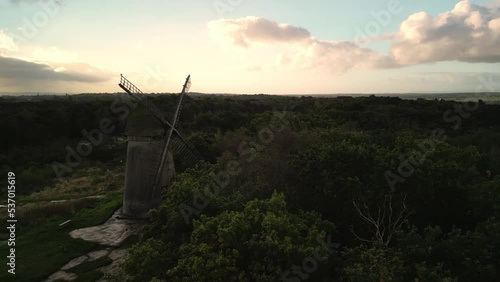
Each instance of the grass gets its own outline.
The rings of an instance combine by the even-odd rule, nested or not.
[[[87,282],[96,281],[104,276],[104,275],[101,271],[97,270],[93,270],[82,274],[77,277],[78,278],[72,281],[76,282]]]
[[[87,253],[98,248],[100,244],[71,238],[68,233],[74,229],[86,227],[100,224],[107,220],[121,205],[122,197],[119,196],[105,198],[96,203],[93,207],[83,209],[75,214],[69,224],[60,227],[59,224],[70,218],[65,218],[58,216],[49,219],[42,225],[37,225],[25,230],[18,230],[16,234],[16,274],[12,275],[7,272],[7,260],[6,255],[9,247],[5,245],[0,247],[0,281],[42,281],[55,272],[72,259]],[[93,275],[97,278],[97,274],[89,272],[87,275]]]
[[[32,193],[26,196],[20,196],[18,202],[23,204],[30,203],[34,203],[44,201],[60,200],[67,199],[75,199],[90,196],[107,194],[107,195],[111,193],[116,194],[122,193],[121,188],[123,187],[124,175],[124,168],[122,167],[115,168],[114,170],[108,170],[97,167],[90,167],[88,168],[82,168],[78,170],[71,176],[60,181],[56,181],[51,185],[44,188],[41,191]]]
[[[35,225],[43,224],[47,219],[55,217],[66,217],[70,218],[76,213],[84,208],[93,207],[101,199],[95,198],[81,198],[83,199],[70,200],[63,202],[50,203],[50,202],[33,203],[27,204],[17,208],[16,213],[19,220],[18,226],[23,228]],[[6,218],[7,214],[5,213],[0,219],[0,226],[1,230],[5,230]]]
[[[86,227],[100,224],[104,222],[111,217],[111,216],[122,204],[123,197],[121,194],[117,196],[111,196],[105,199],[98,204],[97,208],[90,208],[84,209],[76,214],[72,219],[72,221],[65,226],[67,228],[72,229],[70,230]]]
[[[124,169],[120,167],[110,170],[99,167],[86,167],[78,170],[71,176],[60,182],[55,183],[38,192],[31,193],[30,195],[20,195],[16,200],[16,215],[19,220],[17,226],[19,232],[24,232],[24,229],[30,229],[36,225],[44,224],[50,218],[57,217],[70,218],[77,212],[83,208],[95,206],[95,203],[101,200],[92,197],[99,195],[101,197],[108,196],[115,196],[124,195],[120,187],[122,187],[124,178],[123,173]],[[6,240],[8,235],[6,228],[7,226],[7,214],[6,209],[0,209],[5,212],[0,213],[0,241]],[[64,200],[64,202],[50,202],[55,200]]]

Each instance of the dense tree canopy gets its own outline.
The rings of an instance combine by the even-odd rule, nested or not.
[[[419,99],[408,100],[392,97],[345,97],[331,98],[256,96],[198,96],[187,99],[181,118],[180,129],[205,158],[197,167],[185,170],[180,159],[175,159],[180,172],[174,184],[163,192],[163,204],[151,213],[151,220],[123,266],[124,274],[133,281],[280,281],[393,281],[500,281],[500,105]],[[127,121],[112,109],[115,96],[105,96],[64,98],[48,102],[0,102],[1,132],[10,132],[0,142],[1,170],[16,170],[25,193],[42,188],[43,183],[56,177],[50,164],[65,161],[67,146],[75,146],[83,138],[81,131],[98,128],[100,120],[108,117],[115,127],[83,162],[116,167],[124,160],[126,145],[123,129]],[[170,114],[176,95],[156,95],[153,102]],[[336,248],[323,248],[314,258],[315,249],[329,243]]]

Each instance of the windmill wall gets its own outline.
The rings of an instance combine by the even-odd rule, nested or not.
[[[151,137],[129,136],[128,141],[124,198],[122,211],[125,215],[138,218],[145,217],[150,209],[158,207],[161,202],[161,189],[157,189],[153,191],[156,174],[161,157],[164,141],[158,138]],[[169,186],[171,181],[175,176],[175,172],[172,155],[169,151],[167,159],[167,163],[164,167],[160,182],[162,187]]]

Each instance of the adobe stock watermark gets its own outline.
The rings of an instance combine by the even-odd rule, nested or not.
[[[240,166],[240,161],[245,161],[249,163],[254,161],[258,153],[264,150],[274,139],[276,135],[284,130],[290,123],[287,119],[288,112],[286,106],[282,112],[275,110],[273,112],[273,117],[269,124],[258,131],[257,139],[249,142],[243,141],[239,144],[238,149],[240,160],[234,160],[227,163],[225,170],[216,173],[211,173],[212,181],[203,188],[203,191],[196,191],[191,203],[181,203],[178,208],[186,224],[190,224],[194,216],[199,215],[210,203],[214,199],[219,195],[221,189],[228,187],[232,178],[237,176],[243,170]],[[294,109],[293,105],[290,109]]]
[[[8,35],[19,42],[25,43],[36,36],[40,30],[48,26],[51,20],[58,15],[64,2],[55,0],[48,0],[44,1],[35,1],[39,8],[31,17],[24,17],[22,20],[22,25],[16,29],[16,32],[8,33]]]
[[[98,127],[89,131],[85,130],[82,130],[82,135],[83,137],[74,148],[70,146],[65,146],[66,152],[65,163],[53,162],[52,167],[59,181],[61,181],[64,176],[73,172],[81,163],[83,158],[87,157],[92,153],[94,148],[100,146],[104,140],[105,135],[109,135],[115,131],[116,127],[108,116],[98,121]],[[128,94],[119,94],[116,99],[113,100],[110,106],[111,113],[118,117],[120,121],[126,120],[134,109],[138,106],[140,102],[130,98]],[[155,89],[163,79],[169,76],[168,73],[162,72],[159,67],[145,69],[146,73],[141,80],[145,90]]]
[[[216,0],[212,2],[213,7],[219,19],[220,18],[224,18],[225,14],[228,12],[234,11],[237,7],[241,6],[244,1],[245,3],[245,0]]]
[[[428,156],[434,152],[438,141],[444,141],[448,138],[445,134],[445,130],[441,128],[438,128],[432,131],[430,139],[420,141],[416,141],[416,145],[421,150],[413,150],[410,152],[408,157],[401,155],[398,157],[400,162],[396,172],[389,170],[384,173],[384,176],[391,192],[395,192],[395,187],[397,183],[403,183],[408,178],[412,176],[416,169],[424,163]],[[478,101],[474,101],[454,104],[452,108],[447,110],[443,114],[443,122],[450,124],[451,129],[455,131],[460,129],[463,123],[463,120],[468,119],[472,113],[479,109],[480,104],[479,101],[482,98],[487,97],[496,91],[496,86],[500,85],[500,81],[494,81],[494,74],[490,73],[485,76],[483,75],[478,75],[478,80],[479,82],[475,89],[474,96]],[[486,89],[489,93],[482,91]]]
[[[300,265],[293,265],[290,269],[285,271],[282,275],[282,282],[298,282],[309,279],[311,274],[318,270],[319,264],[325,262],[334,251],[340,247],[340,244],[331,242],[331,237],[329,234],[326,243],[324,239],[319,236],[316,239],[319,244],[311,255],[303,259]]]
[[[384,28],[389,26],[394,16],[400,14],[403,10],[403,6],[400,0],[390,0],[387,3],[386,8],[379,11],[372,11],[370,12],[372,20],[366,23],[363,29],[355,28],[355,38],[354,42],[359,43],[365,43],[367,39],[374,37],[381,34]]]

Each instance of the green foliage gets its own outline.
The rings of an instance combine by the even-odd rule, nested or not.
[[[428,269],[428,275],[438,275],[443,279],[451,277],[455,279],[468,281],[480,279],[480,281],[498,281],[498,265],[500,265],[500,224],[497,218],[491,218],[486,221],[481,223],[472,231],[465,231],[456,228],[446,233],[442,231],[439,227],[428,227],[419,232],[416,228],[412,228],[400,241],[398,245],[399,249],[404,250],[407,264],[416,266],[416,272],[409,271],[418,277],[426,277],[423,269]]]
[[[343,281],[371,282],[372,281],[405,281],[401,278],[404,271],[404,262],[402,253],[397,249],[388,248],[381,245],[374,245],[370,247],[362,246],[352,248],[348,248],[343,251],[344,263],[345,267],[343,271],[345,277]]]
[[[443,263],[440,263],[434,266],[427,266],[427,262],[423,262],[421,263],[420,263],[415,266],[416,270],[416,275],[419,279],[421,281],[429,281],[446,282],[450,282],[457,281],[449,276],[449,271],[444,271],[442,270],[443,266]]]
[[[483,220],[490,216],[494,216],[500,219],[500,175],[497,175],[496,177],[488,179],[478,184],[473,187],[472,196],[472,200],[474,211],[474,215],[480,219]]]
[[[317,238],[325,239],[328,233],[333,231],[333,225],[320,219],[319,215],[313,213],[289,214],[287,210],[284,195],[275,194],[268,200],[255,200],[248,203],[241,212],[224,212],[215,217],[202,216],[199,221],[195,221],[194,228],[190,241],[180,247],[180,257],[177,266],[167,271],[173,281],[228,281],[277,281],[285,270],[295,262],[300,262],[306,257],[311,255],[318,244]]]
[[[417,278],[423,281],[435,281],[470,280],[478,277],[487,282],[497,278],[496,256],[486,250],[496,250],[494,232],[496,225],[490,218],[498,213],[497,169],[492,166],[496,150],[492,150],[493,142],[480,141],[479,135],[494,141],[499,128],[492,120],[493,113],[485,119],[484,111],[490,112],[495,107],[485,105],[467,120],[463,120],[462,128],[481,127],[472,138],[443,120],[442,113],[454,107],[453,102],[420,100],[407,101],[396,98],[360,98],[316,99],[303,97],[289,99],[288,103],[295,106],[285,129],[275,133],[271,141],[266,143],[259,140],[259,130],[268,126],[273,115],[270,111],[254,112],[246,128],[219,131],[213,139],[205,135],[193,136],[202,147],[212,146],[212,152],[223,152],[214,165],[205,164],[182,175],[166,194],[164,204],[153,214],[153,222],[144,234],[143,242],[135,248],[135,259],[128,262],[134,276],[139,280],[149,280],[152,276],[164,279],[175,277],[180,281],[187,275],[186,280],[221,280],[224,276],[250,280],[271,279],[262,270],[267,259],[278,259],[256,247],[245,252],[245,234],[255,223],[245,216],[248,212],[243,206],[254,199],[267,199],[275,190],[283,194],[291,212],[298,214],[302,210],[318,212],[324,219],[336,224],[346,246],[337,265],[331,266],[328,273],[317,271],[315,280],[327,279],[343,281],[409,281]],[[391,190],[383,174],[389,170],[399,174],[399,168],[406,159],[412,161],[410,175],[398,182],[393,196],[395,200],[405,203],[412,214],[407,220],[414,228],[407,230],[398,230],[398,237],[387,247],[375,245],[359,246],[349,230],[354,226],[361,238],[370,238],[372,231],[364,226],[352,206],[352,199],[362,199],[371,211],[376,211]],[[229,177],[227,184],[219,188],[218,194],[205,203],[202,199],[190,217],[197,224],[186,224],[178,206],[183,203],[195,208],[193,200],[205,195],[203,191],[232,160],[237,160],[239,171]],[[209,124],[222,123],[222,114],[215,115],[216,99],[210,99]],[[151,251],[153,255],[145,267],[147,272],[133,267],[133,262]],[[264,253],[260,265],[239,263],[243,259],[253,261],[260,252]],[[431,133],[441,127],[448,138],[440,139]],[[280,259],[287,260],[294,255],[281,253]],[[273,230],[279,234],[280,225],[272,225]],[[423,149],[419,144],[428,144]]]
[[[194,95],[187,98],[181,116],[180,128],[206,160],[190,170],[176,155],[177,180],[163,195],[164,199],[159,208],[151,212],[151,222],[132,249],[123,272],[114,279],[122,282],[129,274],[134,281],[215,281],[220,280],[277,281],[280,273],[301,261],[315,245],[310,239],[329,230],[323,223],[332,222],[344,247],[341,257],[333,256],[309,277],[309,281],[460,281],[500,281],[499,213],[500,209],[500,151],[498,143],[500,132],[500,105],[478,104],[478,108],[458,123],[443,119],[443,114],[463,105],[452,101],[416,99],[407,101],[396,97],[348,97],[326,98],[300,97]],[[14,171],[18,176],[19,194],[35,191],[52,182],[55,175],[50,164],[55,161],[65,162],[67,145],[74,147],[82,138],[81,130],[97,128],[100,119],[108,116],[116,127],[79,167],[96,166],[107,169],[123,165],[127,143],[121,136],[126,123],[109,111],[114,95],[83,95],[38,102],[0,100],[0,129],[7,134],[0,142],[0,172]],[[350,230],[355,229],[360,238],[373,238],[373,233],[353,207],[353,199],[365,204],[375,218],[388,193],[411,212],[407,228],[401,228],[387,247],[369,243],[361,246]],[[27,244],[21,247],[47,254],[46,269],[36,262],[32,263],[38,279],[76,253],[69,249],[70,243],[48,223],[46,233],[32,235],[28,232],[19,237],[28,240],[57,240],[66,250],[48,242],[52,250]],[[106,219],[121,204],[118,198],[77,214],[76,219],[61,230],[76,228]],[[154,103],[171,116],[178,95],[153,95]],[[408,175],[400,177],[392,191],[384,176],[387,170],[401,176],[404,164]],[[261,133],[271,129],[272,137],[266,140]],[[99,177],[90,177],[88,185],[99,182]],[[437,129],[442,130],[443,138],[436,137],[433,133]],[[276,116],[283,128],[276,130]],[[83,250],[90,246],[71,243]],[[97,275],[89,271],[89,277]]]
[[[129,254],[123,264],[123,266],[127,273],[127,275],[132,277],[134,281],[148,281],[154,277],[164,277],[168,268],[169,262],[167,256],[176,256],[176,254],[167,253],[168,250],[166,245],[169,242],[164,242],[151,238],[149,238],[140,245],[131,247]]]

